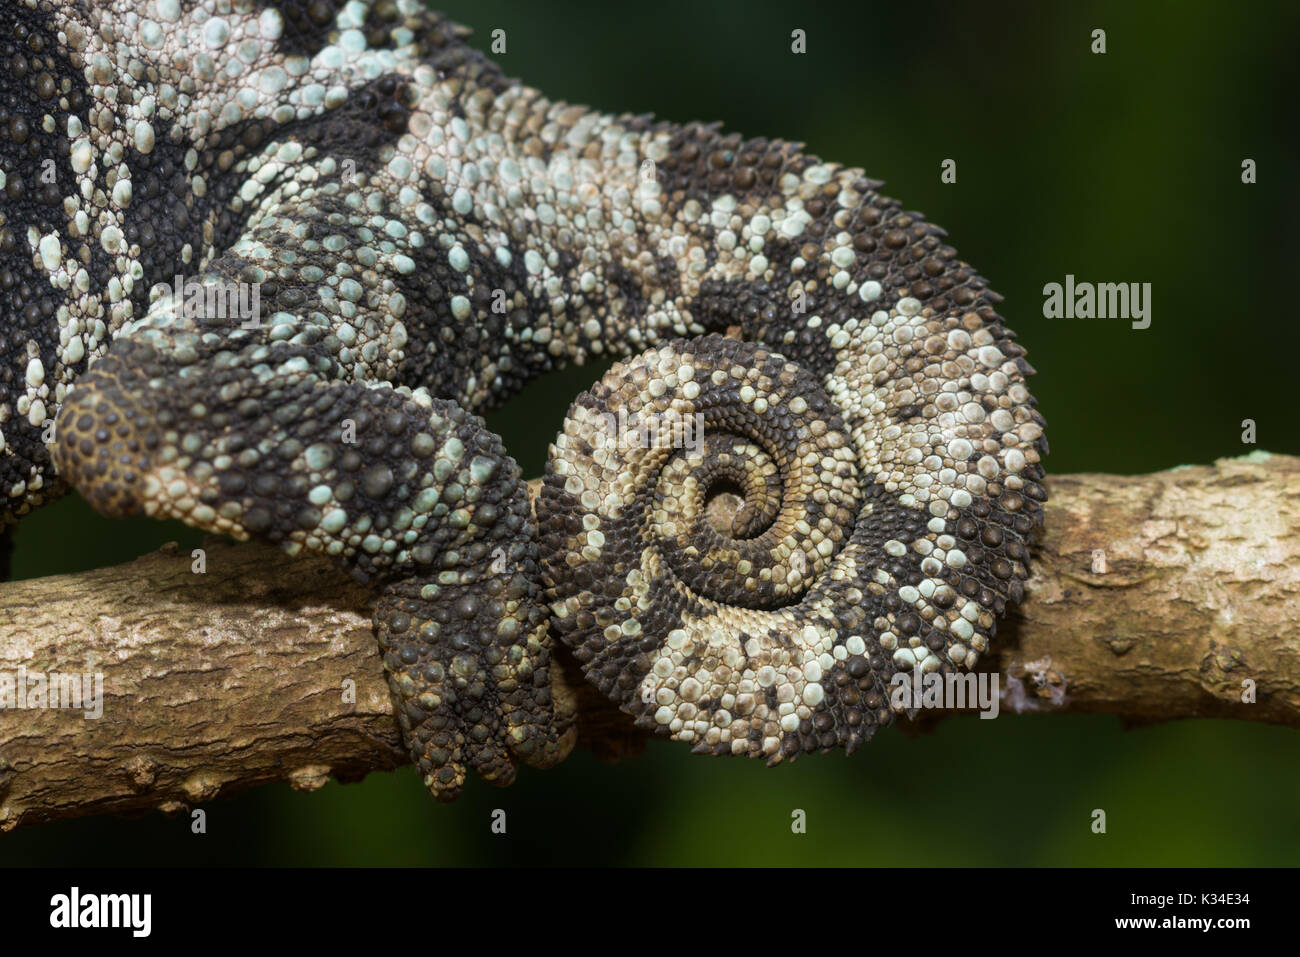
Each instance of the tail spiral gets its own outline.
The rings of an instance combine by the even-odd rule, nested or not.
[[[590,679],[644,726],[694,744],[701,751],[781,758],[837,745],[853,748],[890,717],[884,680],[892,659],[873,628],[872,606],[885,598],[869,556],[879,537],[923,533],[926,518],[889,504],[864,484],[848,432],[817,378],[763,345],[710,336],[671,342],[618,365],[574,403],[552,452],[538,506],[545,586],[559,635],[575,652]]]

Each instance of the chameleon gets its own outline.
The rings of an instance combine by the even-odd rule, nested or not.
[[[374,593],[374,625],[404,742],[434,798],[454,799],[472,771],[495,786],[564,759],[576,740],[574,711],[554,693],[557,641],[571,649],[587,680],[644,728],[704,752],[783,761],[840,747],[850,753],[895,718],[888,691],[895,674],[972,669],[1028,577],[1031,538],[1042,521],[1044,421],[1025,382],[1033,370],[996,309],[1001,300],[933,225],[888,197],[859,169],[822,161],[797,143],[726,133],[720,125],[607,114],[545,98],[466,43],[468,31],[413,0],[8,0],[0,23],[0,527],[73,490],[104,515],[173,518],[212,533],[331,556]],[[572,405],[553,444],[536,502],[502,442],[478,417],[551,368],[605,358],[619,361]]]

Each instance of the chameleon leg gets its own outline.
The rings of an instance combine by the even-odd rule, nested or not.
[[[512,781],[516,760],[544,766],[565,757],[573,736],[551,698],[546,620],[538,593],[535,537],[526,487],[498,438],[456,403],[407,390],[332,379],[326,355],[305,341],[281,341],[276,330],[204,332],[153,316],[130,336],[116,340],[108,354],[79,381],[61,411],[53,456],[61,474],[95,507],[106,514],[172,517],[208,531],[274,542],[293,555],[307,550],[337,557],[358,579],[378,585],[377,629],[404,736],[430,790],[441,800],[456,796],[469,766],[496,785]]]

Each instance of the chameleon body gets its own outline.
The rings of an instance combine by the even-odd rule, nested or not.
[[[644,726],[709,751],[780,759],[839,746],[852,750],[891,718],[888,683],[896,671],[969,669],[1027,576],[1027,542],[1041,515],[1043,422],[1024,383],[1031,369],[994,309],[999,299],[926,221],[876,192],[880,184],[788,144],[551,102],[466,45],[463,30],[413,0],[338,3],[333,0],[10,0],[0,12],[0,516],[5,526],[71,487],[105,514],[173,517],[205,530],[331,555],[375,590],[377,633],[405,738],[434,796],[454,798],[470,768],[497,785],[512,781],[517,764],[552,765],[573,745],[572,716],[551,697],[551,636],[569,644],[592,682]],[[503,444],[474,416],[559,363],[627,356],[573,406],[555,443],[535,509]]]

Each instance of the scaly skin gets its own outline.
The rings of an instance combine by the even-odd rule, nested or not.
[[[823,163],[792,145],[551,103],[463,44],[464,31],[411,0],[357,3],[250,0],[11,0],[0,14],[0,169],[5,176],[0,245],[0,443],[1,526],[71,486],[105,514],[174,517],[198,528],[331,555],[376,590],[376,628],[406,739],[432,793],[454,798],[469,767],[497,785],[509,783],[519,762],[552,765],[572,747],[572,720],[550,698],[550,631],[573,646],[591,681],[644,725],[711,752],[782,758],[863,741],[891,718],[886,685],[896,670],[971,667],[1027,574],[1027,540],[1041,517],[1043,423],[1024,384],[1030,369],[993,308],[998,299],[929,224],[879,195],[859,170]],[[631,356],[574,404],[553,452],[535,518],[514,461],[475,415],[555,365],[602,355]],[[251,325],[192,298],[232,282],[260,295],[260,322]],[[698,441],[631,441],[609,422],[699,421]]]

